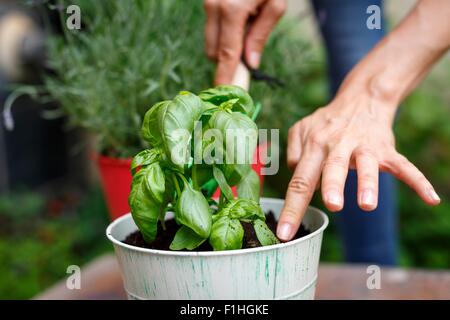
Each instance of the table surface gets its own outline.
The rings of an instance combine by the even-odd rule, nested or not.
[[[450,299],[450,271],[407,270],[399,268],[380,268],[381,276],[380,289],[369,289],[367,285],[369,274],[366,265],[330,264],[321,264],[319,269],[316,299]],[[34,298],[36,299],[65,299],[72,300],[79,299],[92,300],[115,299],[126,299],[120,271],[114,255],[106,255],[96,259],[87,265],[81,268],[81,290],[68,290],[64,279]]]

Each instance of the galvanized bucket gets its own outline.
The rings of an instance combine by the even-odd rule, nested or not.
[[[323,231],[328,226],[328,217],[321,211],[310,206],[302,222],[312,232],[304,237],[290,242],[264,247],[228,251],[194,252],[181,252],[147,249],[131,246],[121,242],[129,234],[137,229],[130,214],[117,219],[108,226],[106,234],[114,246],[123,277],[125,289],[130,299],[313,299],[315,290]],[[281,199],[261,198],[261,206],[266,213],[269,209],[278,216],[284,203]]]

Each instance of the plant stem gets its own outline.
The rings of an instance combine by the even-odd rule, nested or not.
[[[165,217],[165,209],[162,209],[162,212],[164,212],[164,214],[160,214],[160,220],[161,226],[164,232],[165,231],[166,231]]]
[[[219,202],[218,210],[220,210],[222,207],[224,202],[224,198],[225,198],[222,191],[220,191]]]
[[[176,190],[178,196],[182,195],[181,194],[181,191],[176,175],[172,175],[172,176]]]
[[[191,177],[194,189],[196,190],[200,190],[199,189],[197,178],[197,165],[195,164],[193,164],[192,169]]]

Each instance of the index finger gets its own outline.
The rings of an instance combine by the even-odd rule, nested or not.
[[[204,6],[206,13],[206,20],[204,32],[205,44],[205,49],[207,56],[211,59],[216,60],[220,26],[219,0],[204,0]]]
[[[284,206],[281,213],[277,229],[277,235],[280,240],[284,241],[288,241],[292,239],[297,231],[311,199],[314,193],[316,185],[319,180],[321,174],[322,164],[324,160],[324,155],[323,151],[316,148],[313,150],[305,150],[296,168],[288,187]]]
[[[247,18],[249,14],[241,10],[234,10],[235,8],[229,5],[222,5],[221,7],[220,36],[218,50],[218,64],[215,77],[215,85],[223,84],[227,84],[231,83],[233,76],[240,61],[243,49],[243,44]]]

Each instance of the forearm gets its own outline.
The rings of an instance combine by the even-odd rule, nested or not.
[[[372,98],[389,105],[397,107],[404,98],[413,90],[429,71],[434,63],[450,48],[450,0],[421,0],[408,16],[403,20],[399,26],[384,39],[355,67],[342,84],[337,96],[348,100],[360,93],[368,94]],[[395,110],[390,110],[391,115],[395,114]]]

